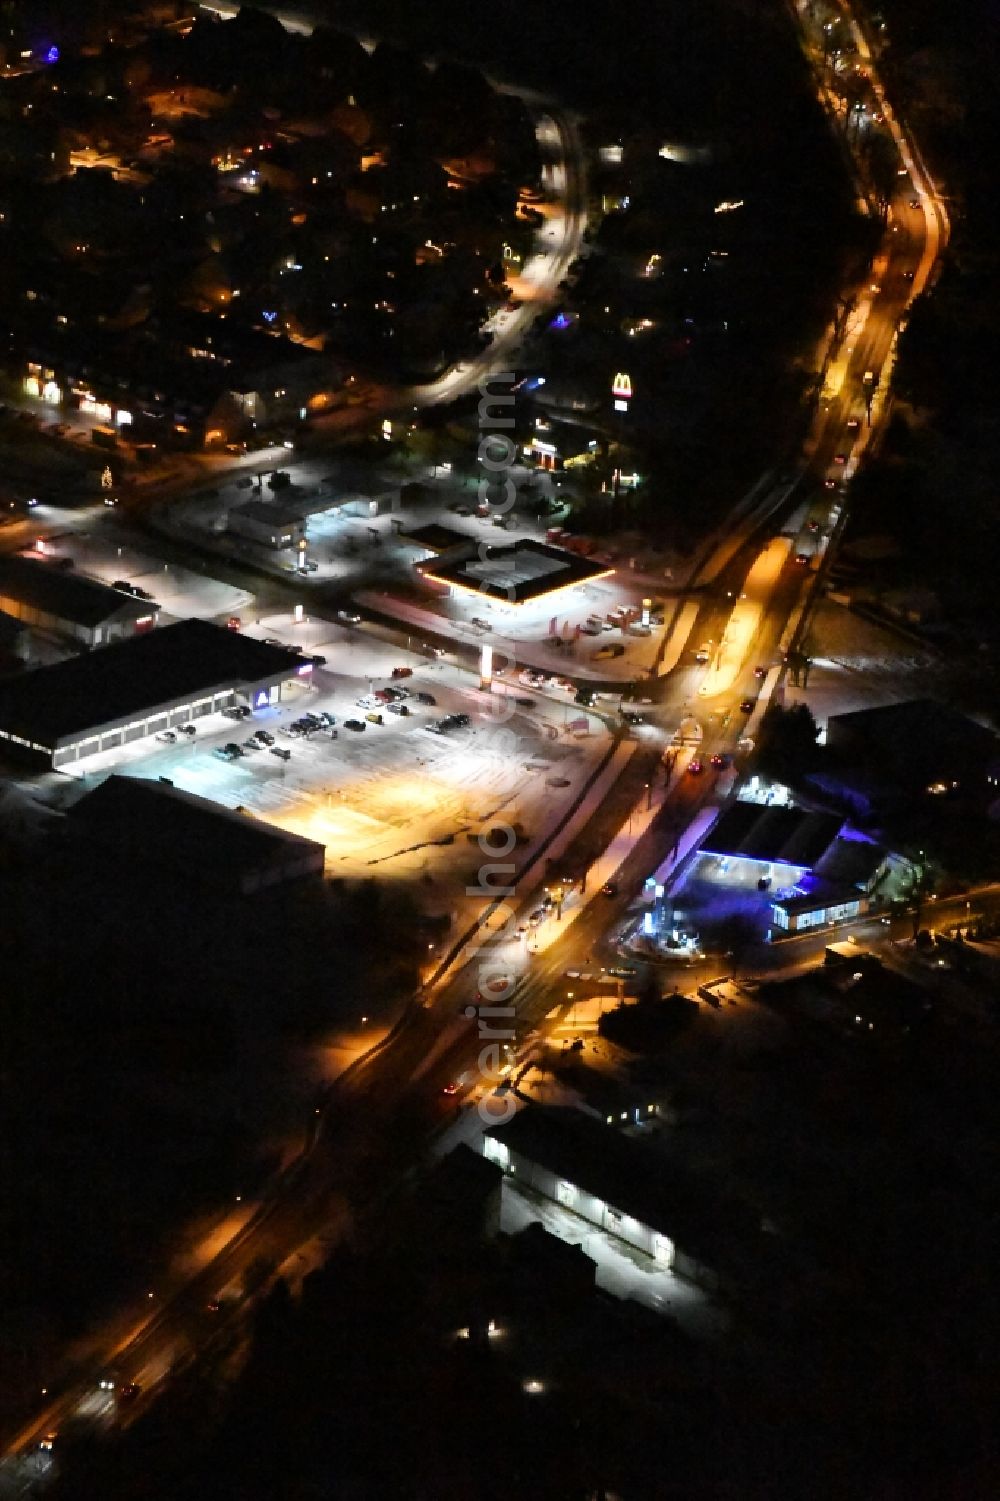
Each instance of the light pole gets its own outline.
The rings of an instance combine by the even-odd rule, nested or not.
[[[566,888],[564,880],[560,880],[551,887],[546,887],[546,893],[551,896],[555,904],[555,915],[557,921],[561,921],[563,900],[566,894]]]

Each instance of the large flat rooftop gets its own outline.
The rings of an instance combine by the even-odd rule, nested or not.
[[[428,578],[445,585],[518,606],[542,598],[561,590],[608,576],[614,569],[533,539],[520,539],[512,544],[495,546],[471,541],[447,550],[432,562],[417,565],[418,571]]]
[[[178,702],[214,689],[279,679],[283,673],[292,676],[303,659],[289,648],[272,646],[208,622],[191,618],[0,683],[0,730],[50,748],[62,739],[134,715],[139,717],[158,705]]]
[[[26,606],[85,627],[95,627],[115,617],[128,619],[154,615],[161,607],[154,601],[136,598],[96,580],[54,567],[51,562],[25,557],[13,556],[0,559],[0,595],[16,599]]]
[[[249,880],[263,886],[288,876],[323,872],[324,846],[312,840],[285,831],[244,812],[235,811],[161,781],[113,775],[80,800],[72,810],[73,822],[125,867],[163,864],[176,871],[245,887]]]

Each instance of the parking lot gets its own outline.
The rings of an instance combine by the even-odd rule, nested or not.
[[[254,608],[254,596],[211,577],[207,573],[160,560],[135,545],[131,534],[116,525],[88,531],[69,527],[49,532],[39,549],[37,543],[28,550],[41,560],[54,564],[70,558],[75,572],[111,585],[120,579],[141,587],[161,605],[161,621],[196,617],[211,620],[246,614]]]
[[[497,819],[521,826],[525,856],[567,808],[607,743],[607,731],[598,717],[541,695],[529,697],[523,688],[510,689],[525,702],[503,723],[493,715],[473,676],[455,666],[427,661],[353,628],[306,617],[300,624],[285,615],[265,618],[247,633],[300,646],[306,652],[327,659],[306,679],[288,686],[283,703],[238,721],[220,714],[198,721],[194,737],[177,734],[174,742],[147,741],[81,762],[72,774],[90,786],[113,771],[169,779],[179,788],[246,812],[326,845],[328,875],[423,880],[435,886],[452,912],[466,905],[464,888],[483,858],[474,836]],[[302,735],[291,728],[304,714],[332,716],[334,724]],[[405,714],[395,713],[373,696],[391,685],[404,692]],[[431,727],[449,715],[467,715],[470,722],[436,733]],[[258,729],[273,737],[274,745],[246,746]],[[44,778],[50,788],[66,790],[65,775]],[[229,743],[243,752],[225,760],[218,753]],[[412,676],[392,678],[392,668],[410,668]],[[346,720],[363,724],[363,730],[346,728]],[[365,718],[369,712],[381,715],[381,724]]]

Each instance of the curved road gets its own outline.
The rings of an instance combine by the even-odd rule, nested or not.
[[[219,1327],[241,1313],[207,1314],[205,1303],[223,1287],[258,1264],[279,1265],[320,1231],[334,1232],[421,1155],[429,1134],[443,1124],[442,1084],[475,1064],[480,1044],[462,1012],[475,995],[478,961],[472,960],[436,990],[428,1005],[413,1004],[392,1035],[337,1082],[309,1151],[285,1174],[250,1223],[194,1278],[165,1295],[163,1303],[91,1372],[77,1377],[7,1441],[7,1455],[34,1450],[45,1434],[66,1421],[106,1367],[114,1363],[122,1381],[140,1377],[149,1365],[170,1363],[210,1347]],[[885,244],[888,265],[862,330],[854,332],[843,393],[817,414],[807,473],[820,476],[811,504],[833,524],[833,507],[844,505],[836,488],[825,489],[825,477],[839,485],[838,452],[852,457],[872,436],[865,419],[864,371],[882,372],[889,365],[898,323],[909,303],[925,286],[949,230],[946,212],[916,149],[883,95],[865,35],[850,21],[906,172],[891,208]],[[515,997],[519,1034],[539,1026],[566,994],[561,979],[568,967],[585,965],[611,923],[622,914],[629,890],[659,861],[666,836],[675,834],[706,796],[711,783],[688,777],[626,860],[619,882],[620,897],[592,902],[561,938],[534,962]],[[742,523],[734,554],[717,573],[692,628],[692,639],[719,638],[759,546],[752,541],[755,528],[796,489],[786,482],[764,496]],[[583,184],[571,165],[579,160],[572,123],[553,116],[567,170],[565,231],[550,255],[548,280],[559,281],[578,249],[584,221]],[[803,571],[791,560],[778,577],[751,650],[758,661],[773,655],[803,592]],[[750,657],[727,691],[713,702],[705,749],[732,749],[744,725],[736,705],[757,688]],[[451,372],[425,396],[431,401],[466,389],[513,354],[531,312],[516,323],[466,371]],[[654,716],[669,726],[696,692],[700,671],[688,662],[650,686]],[[639,797],[656,761],[651,751],[639,750],[618,787],[618,794]],[[605,809],[597,819],[610,834],[613,824]],[[872,421],[881,420],[882,403],[876,399]]]

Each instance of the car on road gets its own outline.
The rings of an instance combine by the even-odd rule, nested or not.
[[[179,732],[190,739],[196,738],[197,730],[194,724],[189,723],[180,726]]]
[[[846,465],[848,455],[844,452],[839,452],[835,454],[834,459],[835,464],[840,465]]]
[[[436,705],[436,700],[433,694],[422,690],[415,693],[415,698],[418,703],[431,706]]]
[[[535,706],[535,700],[527,697],[517,697],[514,701],[516,706],[523,709],[529,709]]]
[[[846,426],[849,431],[857,431],[860,426],[860,419],[856,417],[848,419]]]
[[[750,715],[754,711],[756,704],[756,700],[749,698],[745,698],[740,703],[739,707],[741,712],[746,715]]]
[[[327,711],[320,711],[316,717],[322,726],[332,728],[336,723],[336,719],[334,715]]]
[[[687,768],[689,774],[696,775],[701,774],[703,770],[703,764],[700,759],[695,758],[690,761]]]
[[[706,664],[710,660],[712,643],[708,642],[698,648],[695,654],[695,662],[699,664]]]
[[[352,718],[344,721],[344,728],[348,729],[355,732],[363,732],[367,727],[363,721]]]
[[[646,722],[644,714],[634,711],[623,711],[621,716],[624,722],[630,725],[637,726],[644,724]]]
[[[618,979],[626,979],[631,978],[637,975],[638,971],[637,967],[629,965],[622,965],[607,969],[608,976]]]
[[[800,566],[808,567],[811,562],[811,558],[810,554],[803,552],[798,552],[795,557],[795,563]]]
[[[358,626],[361,622],[361,617],[356,613],[346,610],[338,610],[335,617],[338,622],[353,626]]]
[[[242,628],[242,618],[236,615],[228,617],[227,628],[234,631],[240,631]]]
[[[471,724],[471,717],[466,713],[460,712],[450,716],[457,727],[469,727]]]
[[[765,666],[761,665],[754,666],[753,673],[754,677],[759,680],[762,679],[766,676],[767,670]]]
[[[397,666],[392,669],[391,674],[391,679],[399,679],[411,677],[413,674],[413,668],[406,666]]]
[[[285,762],[289,761],[291,757],[291,751],[286,748],[275,745],[268,748],[269,752]]]
[[[449,1096],[454,1096],[459,1093],[461,1086],[460,1082],[452,1081],[443,1087],[442,1094]]]
[[[615,897],[618,893],[618,885],[613,881],[608,881],[601,887],[601,895],[610,898]]]
[[[242,743],[242,747],[243,751],[256,752],[263,748],[260,742],[252,737]]]
[[[726,755],[722,753],[714,753],[710,759],[711,766],[716,769],[723,769],[727,765],[728,759]]]

